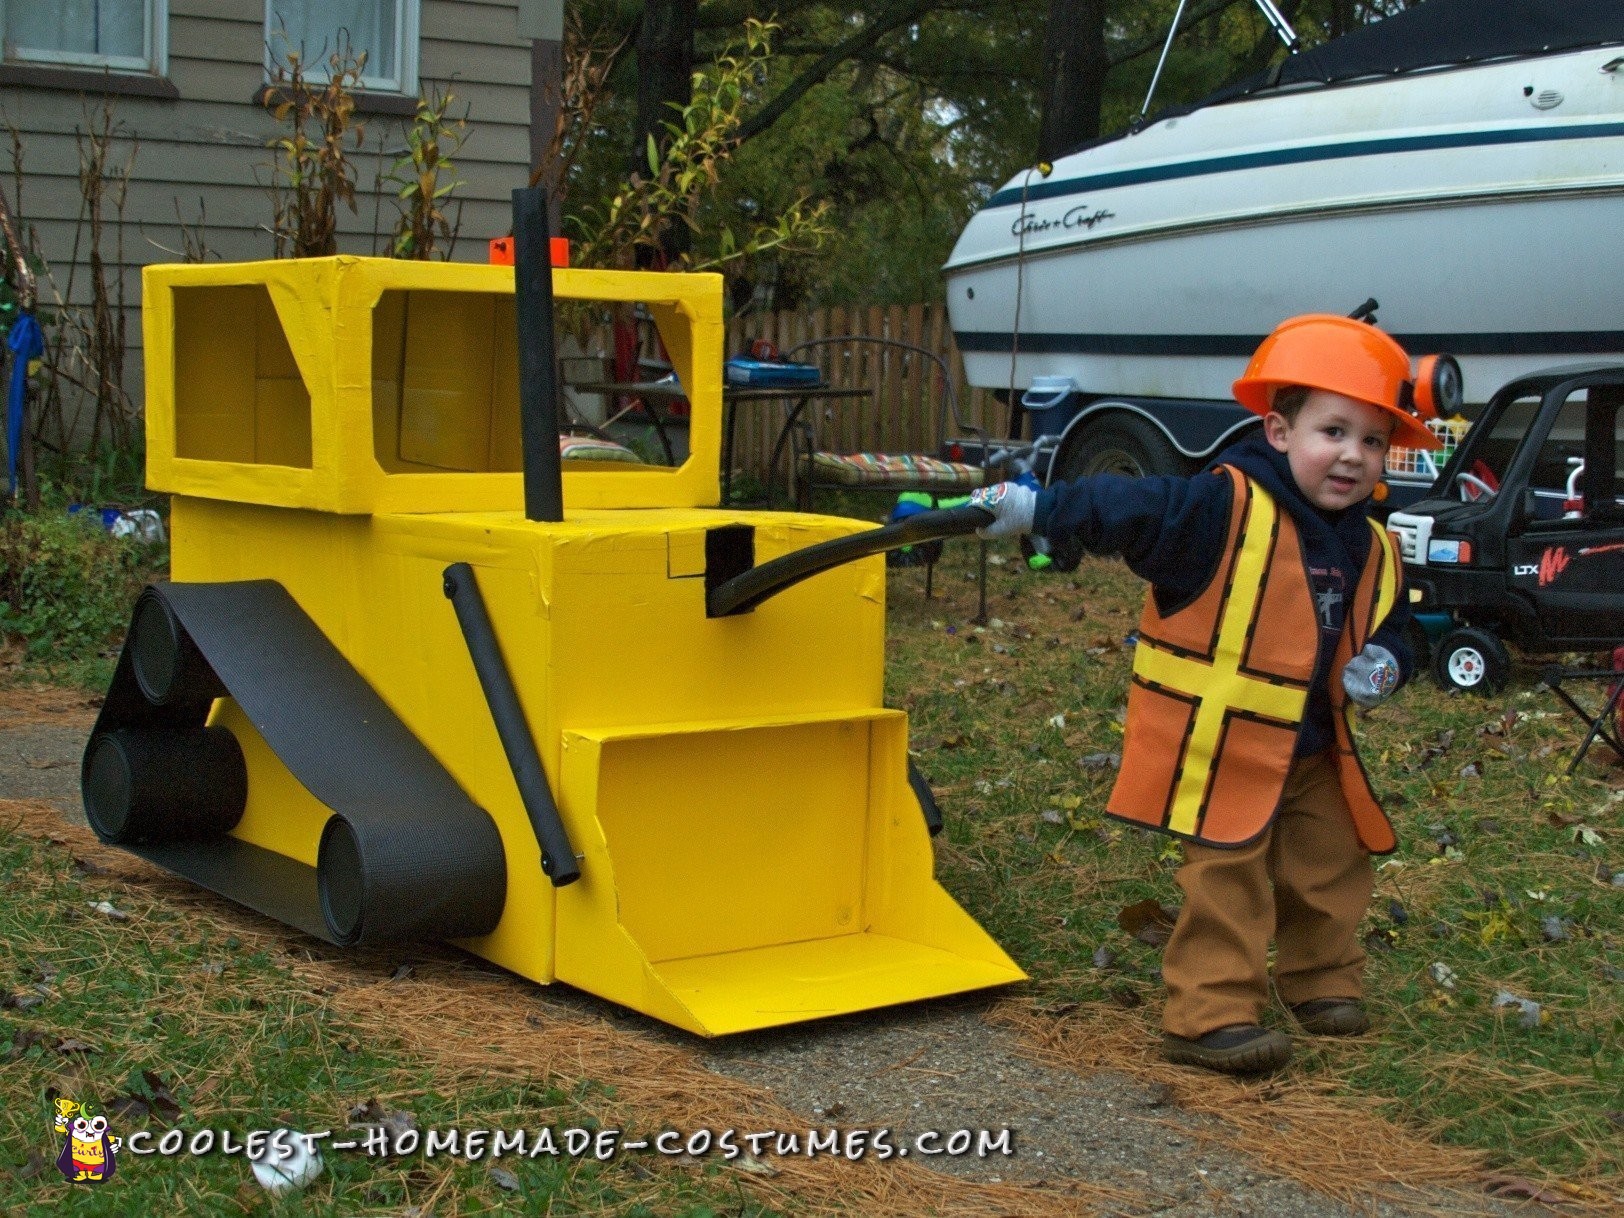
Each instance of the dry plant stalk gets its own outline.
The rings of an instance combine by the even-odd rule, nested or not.
[[[302,50],[290,49],[273,65],[271,83],[262,102],[278,124],[286,126],[289,133],[270,142],[280,155],[272,163],[273,233],[276,257],[316,257],[337,253],[337,207],[341,203],[356,213],[355,190],[356,169],[345,146],[348,140],[358,152],[364,139],[364,124],[355,120],[355,92],[359,90],[368,54],[354,51],[346,35],[341,33],[338,47],[329,55],[327,80],[317,85],[308,78]]]
[[[127,339],[125,283],[124,214],[139,141],[130,136],[127,156],[115,164],[113,145],[122,135],[110,101],[86,110],[84,126],[74,129],[79,161],[80,204],[65,286],[60,286],[40,255],[37,231],[28,224],[25,252],[52,298],[52,308],[39,314],[45,338],[44,372],[31,437],[42,446],[62,454],[83,442],[92,458],[104,449],[126,450],[134,443],[135,408],[123,385]],[[13,171],[17,184],[20,213],[24,147],[21,132],[9,122]],[[76,288],[82,252],[89,279],[87,303],[80,303]],[[85,403],[95,405],[87,437],[81,420]],[[107,249],[109,223],[113,229],[112,250]]]
[[[569,175],[585,138],[590,133],[592,116],[605,95],[607,78],[629,40],[629,34],[611,44],[602,28],[588,34],[575,7],[566,7],[563,47],[563,66],[555,128],[542,162],[531,170],[529,186],[544,186],[549,199],[560,205],[567,194]]]
[[[398,186],[397,201],[401,213],[394,230],[391,248],[392,257],[415,260],[432,260],[440,241],[445,243],[443,258],[449,261],[460,225],[460,202],[456,225],[442,211],[450,195],[464,183],[454,178],[455,169],[451,159],[466,141],[466,106],[462,118],[448,118],[448,111],[456,96],[451,90],[431,86],[418,100],[415,118],[406,126],[407,151],[381,180]]]
[[[93,455],[99,451],[104,433],[111,447],[122,451],[131,445],[134,414],[132,403],[122,384],[126,346],[126,321],[124,287],[124,215],[130,178],[140,142],[132,136],[127,159],[109,169],[109,153],[118,129],[110,101],[88,114],[85,132],[77,132],[82,215],[88,230],[88,264],[90,279],[90,316],[87,324],[80,310],[70,308],[63,321],[81,336],[86,364],[85,379],[90,383],[95,405],[88,450]],[[104,251],[104,204],[110,200],[113,209],[115,241],[111,291]],[[75,437],[66,431],[60,437],[64,452]]]

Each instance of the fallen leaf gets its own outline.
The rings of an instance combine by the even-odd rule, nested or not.
[[[1427,969],[1428,979],[1435,985],[1444,990],[1452,991],[1456,989],[1458,984],[1458,977],[1454,970],[1446,964],[1441,962],[1432,962]]]
[[[55,1051],[62,1054],[69,1054],[78,1053],[87,1054],[100,1052],[95,1046],[87,1041],[75,1038],[64,1038],[56,1043],[54,1047]]]
[[[1135,1009],[1143,1004],[1143,997],[1136,991],[1124,986],[1117,986],[1108,991],[1108,996],[1118,1006],[1124,1009]]]
[[[12,1044],[5,1056],[4,1060],[11,1060],[21,1057],[31,1048],[45,1039],[44,1033],[38,1029],[30,1028],[22,1028],[12,1038]]]
[[[1565,1202],[1566,1198],[1534,1184],[1524,1178],[1500,1174],[1484,1176],[1484,1190],[1492,1196],[1507,1198],[1522,1198],[1548,1205],[1561,1204]]]
[[[1396,933],[1389,928],[1376,928],[1368,932],[1364,939],[1366,950],[1372,952],[1392,952],[1396,939]]]
[[[1568,924],[1566,919],[1555,915],[1551,915],[1543,918],[1541,922],[1541,932],[1544,939],[1548,942],[1556,942],[1566,940],[1570,937],[1567,928]]]
[[[1494,909],[1482,918],[1482,924],[1479,931],[1479,941],[1485,946],[1506,939],[1514,938],[1514,928],[1508,915],[1502,909]]]
[[[1096,948],[1092,956],[1093,967],[1100,970],[1106,970],[1114,967],[1118,958],[1115,952],[1106,946],[1102,945]]]
[[[36,1149],[29,1152],[26,1163],[16,1173],[18,1179],[27,1180],[40,1174],[47,1168],[47,1163],[43,1155]]]
[[[1045,809],[1040,815],[1040,819],[1045,823],[1059,825],[1066,823],[1066,818],[1059,810],[1050,808],[1052,809]]]
[[[151,1108],[145,1099],[133,1094],[116,1097],[107,1105],[106,1114],[109,1118],[117,1118],[121,1124],[143,1122],[151,1112]]]
[[[104,900],[97,902],[89,903],[90,907],[96,912],[100,913],[116,921],[128,920],[130,916],[127,912],[118,909],[109,902]]]
[[[749,1173],[768,1176],[777,1176],[779,1171],[751,1155],[746,1154],[735,1162],[738,1168]]]
[[[1153,899],[1148,898],[1120,910],[1117,919],[1119,927],[1139,941],[1155,947],[1164,946],[1169,940],[1177,918],[1177,911],[1165,906]]]
[[[1100,752],[1084,755],[1078,760],[1078,767],[1085,769],[1119,769],[1121,764],[1121,757],[1119,753],[1113,752]]]
[[[1573,830],[1573,837],[1575,841],[1589,847],[1599,847],[1603,844],[1600,834],[1591,827],[1581,824],[1575,826]]]
[[[143,1070],[142,1078],[148,1090],[154,1110],[167,1121],[173,1121],[182,1113],[182,1107],[161,1075],[151,1070]]]
[[[505,1168],[493,1165],[489,1170],[489,1174],[493,1183],[498,1187],[506,1191],[515,1192],[520,1190],[520,1182],[515,1174]]]
[[[1404,926],[1409,920],[1409,914],[1397,899],[1390,899],[1387,909],[1389,919],[1397,926]]]

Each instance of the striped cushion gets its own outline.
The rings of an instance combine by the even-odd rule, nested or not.
[[[924,485],[962,487],[981,486],[984,471],[979,466],[949,462],[917,454],[894,454],[872,453],[842,454],[817,452],[812,455],[812,472],[814,481],[854,486]]]
[[[559,434],[560,458],[566,461],[602,461],[642,463],[641,458],[633,451],[617,443],[591,436]]]

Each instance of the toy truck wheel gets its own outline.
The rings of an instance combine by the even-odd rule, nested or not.
[[[1491,633],[1475,627],[1462,627],[1448,633],[1440,642],[1434,655],[1433,670],[1438,683],[1446,689],[1492,694],[1503,689],[1509,677],[1511,664],[1510,656],[1504,644]]]

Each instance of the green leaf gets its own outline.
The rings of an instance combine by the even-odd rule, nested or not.
[[[655,175],[659,173],[660,162],[658,150],[652,131],[647,135],[647,157],[650,173]]]

